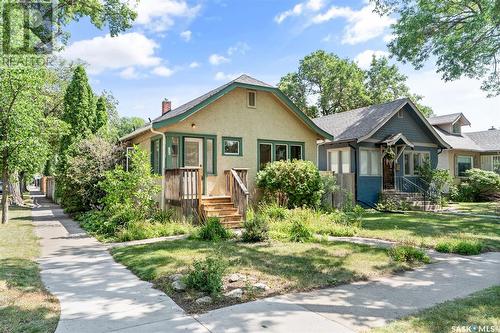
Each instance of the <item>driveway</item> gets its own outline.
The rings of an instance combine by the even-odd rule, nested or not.
[[[275,333],[314,332],[353,332],[381,326],[390,321],[442,302],[469,294],[500,283],[500,253],[486,253],[479,256],[468,257],[434,254],[435,263],[413,271],[372,281],[355,283],[343,286],[305,293],[289,294],[223,308],[192,317],[187,315],[168,296],[152,288],[151,284],[140,280],[123,266],[114,262],[104,245],[88,235],[56,205],[50,203],[42,197],[35,197],[41,207],[33,209],[33,217],[42,247],[40,262],[42,278],[46,286],[61,301],[61,318],[56,333],[77,332],[182,332],[271,332]]]

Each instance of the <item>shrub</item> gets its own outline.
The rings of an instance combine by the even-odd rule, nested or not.
[[[242,235],[242,240],[245,242],[259,242],[267,240],[269,238],[268,231],[269,233],[269,228],[267,220],[259,214],[249,214],[252,216],[245,221],[243,226],[245,229]]]
[[[175,211],[174,209],[168,209],[164,210],[158,209],[156,210],[155,210],[152,216],[153,221],[164,224],[167,223],[174,221]]]
[[[114,170],[106,172],[104,180],[99,183],[105,194],[101,202],[104,206],[104,210],[110,216],[121,216],[121,221],[125,224],[131,221],[136,221],[147,220],[157,205],[154,199],[160,192],[160,186],[157,185],[158,177],[152,174],[150,164],[146,152],[136,147],[131,154],[131,166],[127,172],[121,165],[116,166]]]
[[[379,194],[379,199],[376,205],[376,208],[381,211],[407,211],[411,210],[411,206],[407,201],[403,200],[399,200],[398,198],[391,196],[386,196],[382,193]]]
[[[317,207],[320,203],[321,198],[323,194],[323,185],[321,177],[317,168],[311,161],[294,160],[292,161],[277,161],[269,164],[257,174],[257,186],[263,190],[265,197],[277,200],[281,204],[288,206],[290,208],[306,206],[313,207]]]
[[[80,222],[80,225],[86,230],[92,234],[96,235],[100,235],[106,237],[110,237],[114,236],[117,231],[119,226],[102,211],[89,211],[75,216],[75,219]]]
[[[469,198],[474,201],[481,201],[490,200],[492,196],[500,193],[500,175],[494,172],[474,168],[466,171],[467,180],[460,186],[459,191],[465,196],[470,196]]]
[[[271,203],[269,204],[261,205],[259,208],[259,213],[265,218],[272,220],[282,220],[286,219],[288,210],[285,208],[275,203]]]
[[[159,223],[153,223],[146,221],[135,221],[127,224],[126,227],[119,230],[116,235],[117,241],[127,241],[161,237],[187,234],[192,231],[193,228],[188,224],[179,222]]]
[[[207,258],[204,260],[195,260],[190,271],[186,277],[185,281],[187,286],[198,291],[207,292],[213,295],[217,294],[222,290],[223,284],[223,276],[226,269],[226,264],[222,259],[212,256]]]
[[[430,257],[426,254],[424,250],[410,246],[406,245],[400,245],[392,247],[389,251],[389,254],[393,260],[398,262],[415,263],[419,262],[420,263],[430,263]]]
[[[288,232],[288,236],[290,241],[295,242],[306,242],[312,240],[314,235],[313,229],[311,221],[311,211],[306,209],[296,209],[291,212],[289,219],[290,219],[290,226]]]
[[[196,239],[208,241],[218,241],[228,239],[232,236],[231,232],[227,229],[220,223],[220,219],[217,217],[208,217],[206,221],[198,230],[194,236]]]
[[[479,241],[471,239],[462,238],[460,239],[447,238],[438,241],[435,247],[436,251],[446,253],[453,253],[465,255],[475,255],[480,254],[483,248],[483,244]]]

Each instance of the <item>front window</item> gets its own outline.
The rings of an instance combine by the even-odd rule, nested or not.
[[[157,174],[161,174],[161,141],[162,140],[158,139],[152,142],[151,151],[151,162],[152,172],[153,172]]]
[[[472,169],[473,167],[473,157],[471,156],[457,156],[456,163],[456,174],[460,177],[465,177],[466,175],[466,171]]]
[[[214,140],[212,139],[207,139],[206,142],[207,147],[206,152],[206,164],[207,162],[206,170],[207,174],[215,174],[214,165]]]
[[[419,169],[423,167],[426,164],[430,163],[430,152],[404,152],[404,176],[418,176],[420,173]]]
[[[272,162],[272,144],[268,143],[262,143],[260,144],[259,145],[259,155],[260,159],[259,162],[259,169],[264,169],[267,164]]]
[[[234,156],[241,156],[242,154],[242,138],[235,138],[223,137],[223,155]]]
[[[360,174],[363,176],[380,176],[380,172],[381,156],[379,150],[374,150],[360,149],[360,164],[361,162]]]
[[[330,167],[329,170],[338,173],[350,173],[350,148],[343,148],[341,149],[332,149],[328,150],[328,161]]]
[[[281,161],[300,160],[304,159],[305,150],[304,149],[304,142],[286,141],[269,140],[263,139],[258,139],[257,143],[258,145],[258,162],[259,170],[265,168],[266,164],[275,161]]]
[[[256,106],[256,91],[248,91],[248,98],[247,103],[248,101],[248,107],[253,108],[257,107]]]
[[[493,171],[497,173],[498,174],[500,174],[500,155],[496,155],[498,156],[493,156],[492,167],[493,165]]]
[[[300,145],[291,145],[290,150],[290,156],[291,160],[299,160],[303,159],[302,152],[302,146]]]
[[[287,145],[283,144],[276,144],[275,147],[275,159],[276,161],[287,160]]]

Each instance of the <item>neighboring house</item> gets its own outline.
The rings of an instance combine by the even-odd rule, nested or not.
[[[185,104],[173,109],[169,101],[163,101],[161,115],[146,126],[131,133],[120,140],[130,145],[138,145],[150,153],[153,171],[162,176],[162,197],[160,201],[162,208],[166,205],[182,207],[184,214],[198,215],[201,217],[213,215],[220,216],[223,222],[238,224],[245,212],[247,203],[256,194],[255,179],[257,172],[269,162],[280,160],[303,159],[317,162],[317,140],[332,139],[332,136],[318,127],[291,102],[279,89],[243,74],[236,79],[213,90]]]
[[[371,206],[376,203],[381,192],[387,191],[394,192],[409,192],[418,187],[419,173],[417,168],[428,160],[435,169],[438,162],[438,155],[441,151],[449,146],[438,134],[412,102],[405,98],[378,105],[374,105],[358,109],[313,119],[320,128],[334,136],[335,140],[319,142],[319,170],[328,170],[354,179],[354,196],[356,201],[366,206]]]
[[[500,172],[500,131],[493,128],[485,131],[464,133],[462,131],[462,126],[470,126],[470,123],[462,113],[456,113],[429,118],[428,120],[436,129],[441,137],[452,147],[444,151],[439,155],[438,168],[448,169],[453,177],[458,181],[465,176],[465,172],[472,168],[479,168],[484,170]]]

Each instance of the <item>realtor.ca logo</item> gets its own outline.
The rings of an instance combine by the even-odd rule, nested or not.
[[[491,333],[500,332],[500,327],[491,325],[480,325],[473,324],[469,325],[462,325],[452,326],[451,332],[454,333]]]
[[[1,54],[11,56],[20,55],[46,55],[51,53],[53,49],[54,33],[53,29],[54,25],[54,3],[51,1],[39,1],[21,0],[13,1],[5,0],[0,2],[1,10],[1,17],[0,21],[1,33]]]

